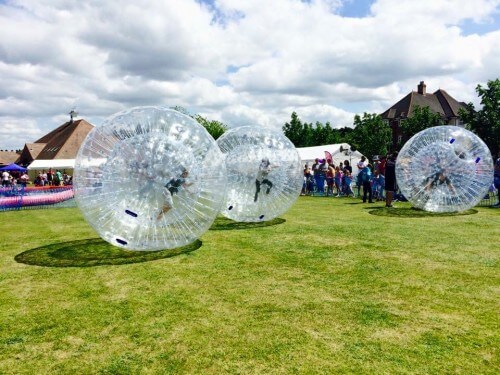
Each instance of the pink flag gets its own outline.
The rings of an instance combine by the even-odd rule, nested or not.
[[[324,151],[326,160],[330,162],[332,161],[332,156],[330,152],[326,151]]]

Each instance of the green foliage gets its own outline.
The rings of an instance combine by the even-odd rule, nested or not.
[[[432,112],[428,107],[421,107],[417,105],[414,106],[412,111],[411,116],[403,120],[401,124],[401,129],[403,130],[404,138],[401,143],[401,146],[408,140],[416,134],[425,129],[443,124],[441,116],[437,113]]]
[[[200,115],[197,115],[193,117],[203,126],[204,126],[211,136],[216,140],[221,136],[224,134],[227,129],[227,126],[221,122],[216,120],[208,120]]]
[[[351,142],[354,147],[370,159],[375,155],[385,155],[389,149],[392,138],[392,131],[388,124],[385,123],[380,115],[376,114],[369,114],[365,112],[362,117],[358,115],[355,116],[354,121],[355,128],[351,135]]]
[[[191,117],[204,127],[212,137],[216,140],[227,130],[227,126],[223,123],[219,121],[215,120],[209,120],[199,114],[195,115],[190,114],[190,112],[185,108],[181,106],[175,106],[171,108],[179,112]]]
[[[284,133],[296,147],[304,147],[306,142],[304,138],[307,128],[301,121],[298,116],[296,112],[293,112],[291,116],[291,121],[286,123],[282,128]]]
[[[351,144],[353,150],[359,150],[369,157],[386,153],[391,142],[392,132],[389,126],[383,122],[382,118],[378,115],[365,113],[362,117],[356,116],[354,122],[355,128],[344,127],[339,129],[333,128],[329,122],[323,125],[321,122],[317,121],[315,125],[311,123],[302,123],[295,111],[291,116],[291,121],[286,123],[283,127],[284,134],[289,138],[296,147],[305,147],[329,144],[347,143]]]
[[[292,142],[297,147],[307,147],[328,144],[341,143],[342,141],[339,129],[334,129],[328,121],[324,126],[321,122],[317,121],[315,125],[311,123],[302,123],[296,112],[293,112],[291,116],[291,121],[286,123],[282,128],[284,133]]]
[[[382,204],[363,204],[357,199],[300,197],[282,219],[267,227],[261,223],[236,223],[222,219],[201,237],[202,247],[172,256],[118,265],[119,259],[150,257],[150,253],[127,254],[123,251],[104,246],[76,208],[0,212],[0,374],[313,374],[498,374],[499,312],[498,283],[500,255],[498,251],[498,226],[500,210],[477,207],[477,213],[450,216],[428,215],[421,217],[369,215],[374,211],[391,213],[410,210],[410,204],[398,203],[396,208],[385,210]],[[63,267],[17,263],[15,257],[34,249],[56,262],[83,261],[88,262],[106,257],[109,264]],[[86,243],[90,245],[90,254],[85,254]]]
[[[472,103],[467,104],[466,109],[460,111],[461,118],[468,128],[478,135],[488,146],[494,157],[499,155],[500,149],[500,79],[488,80],[486,88],[479,85],[475,89],[481,99],[482,108],[476,111]]]

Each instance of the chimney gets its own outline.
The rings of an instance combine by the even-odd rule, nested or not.
[[[420,81],[419,85],[417,86],[418,88],[418,93],[422,95],[426,95],[426,86],[424,82],[425,81]]]
[[[70,123],[72,124],[74,120],[72,119],[78,115],[78,114],[75,110],[71,110],[69,114],[70,114]]]

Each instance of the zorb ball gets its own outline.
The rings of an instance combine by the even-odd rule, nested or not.
[[[432,212],[452,212],[463,211],[475,206],[486,195],[493,180],[493,162],[489,149],[481,139],[471,132],[463,128],[454,126],[438,126],[423,130],[411,138],[402,148],[396,161],[396,171],[397,183],[402,193],[415,207]]]
[[[227,195],[221,211],[222,215],[230,219],[241,222],[251,222],[268,221],[287,211],[300,194],[303,181],[303,174],[300,156],[291,141],[280,132],[257,126],[245,126],[230,129],[216,141],[225,157],[227,172]]]
[[[90,132],[80,149],[75,162],[74,177],[74,188],[76,201],[85,218],[103,239],[114,245],[133,250],[158,250],[184,246],[194,241],[210,227],[219,211],[225,195],[225,169],[223,156],[214,140],[205,129],[190,117],[170,109],[152,106],[135,108],[115,114]]]

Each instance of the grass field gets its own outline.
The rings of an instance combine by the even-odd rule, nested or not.
[[[384,209],[381,204],[363,204],[354,199],[300,197],[290,211],[268,225],[235,223],[220,217],[197,242],[184,248],[154,253],[125,252],[98,239],[76,208],[0,212],[0,373],[10,374],[136,374],[179,373],[196,374],[344,374],[499,374],[499,289],[500,210],[480,207],[460,215],[434,215],[413,210],[405,203],[394,209]]]

